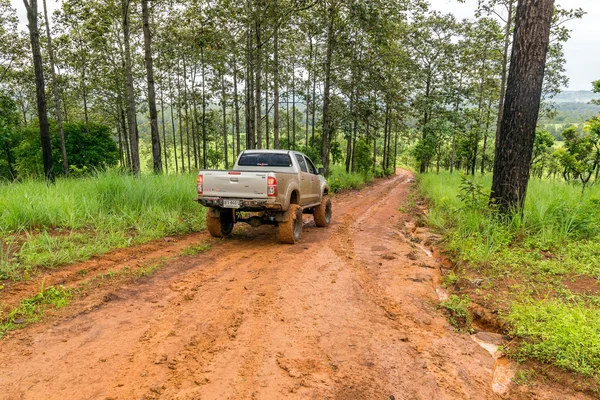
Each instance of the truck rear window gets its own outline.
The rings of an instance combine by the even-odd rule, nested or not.
[[[292,163],[290,158],[288,154],[284,153],[246,153],[242,154],[238,161],[238,166],[253,166],[276,167],[291,167]]]

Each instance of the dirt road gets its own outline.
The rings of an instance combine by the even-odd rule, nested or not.
[[[333,199],[334,221],[328,229],[316,228],[307,215],[301,241],[295,245],[278,245],[276,229],[267,225],[258,229],[235,227],[234,237],[215,243],[209,252],[177,259],[149,278],[86,299],[84,305],[74,305],[61,317],[18,331],[0,342],[0,398],[5,399],[425,399],[480,399],[497,398],[492,390],[493,358],[466,334],[455,333],[438,308],[436,261],[411,243],[402,230],[409,217],[397,210],[409,189],[412,178],[406,171],[356,193],[338,195]],[[199,238],[209,240],[204,233]]]

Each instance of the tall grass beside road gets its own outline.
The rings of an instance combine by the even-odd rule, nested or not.
[[[38,267],[54,267],[61,264],[85,259],[105,252],[111,249],[141,243],[164,236],[203,230],[205,210],[193,201],[195,197],[195,174],[167,175],[144,175],[138,178],[115,172],[107,172],[86,178],[58,180],[54,186],[41,181],[29,181],[13,184],[0,184],[0,275],[0,279],[20,279],[32,273]]]
[[[487,202],[491,180],[490,176],[462,181],[458,175],[444,174],[427,174],[419,177],[419,188],[422,195],[429,200],[428,222],[444,235],[443,247],[456,266],[447,281],[454,290],[499,314],[513,336],[520,339],[506,350],[518,360],[533,359],[582,374],[600,384],[600,323],[598,319],[600,307],[600,186],[590,187],[582,197],[580,187],[567,184],[560,181],[532,180],[529,185],[524,212],[508,221],[501,221],[488,207]]]

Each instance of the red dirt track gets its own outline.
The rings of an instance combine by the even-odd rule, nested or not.
[[[276,229],[267,225],[257,229],[234,227],[234,237],[216,241],[206,253],[173,259],[151,277],[104,289],[78,300],[46,321],[12,333],[0,342],[0,399],[385,399],[499,399],[492,391],[492,376],[495,360],[465,333],[455,333],[438,307],[439,263],[413,244],[404,232],[410,216],[398,211],[414,179],[410,173],[401,170],[394,178],[379,181],[359,192],[349,192],[334,197],[332,224],[327,228],[316,228],[310,216],[305,217],[301,241],[295,245],[278,244]],[[586,398],[559,388],[516,389],[508,398]],[[206,232],[192,237],[208,241]]]

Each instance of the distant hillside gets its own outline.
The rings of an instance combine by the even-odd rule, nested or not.
[[[594,99],[600,99],[600,94],[589,91],[568,91],[568,90],[560,93],[552,99],[552,102],[558,103],[587,103]]]

